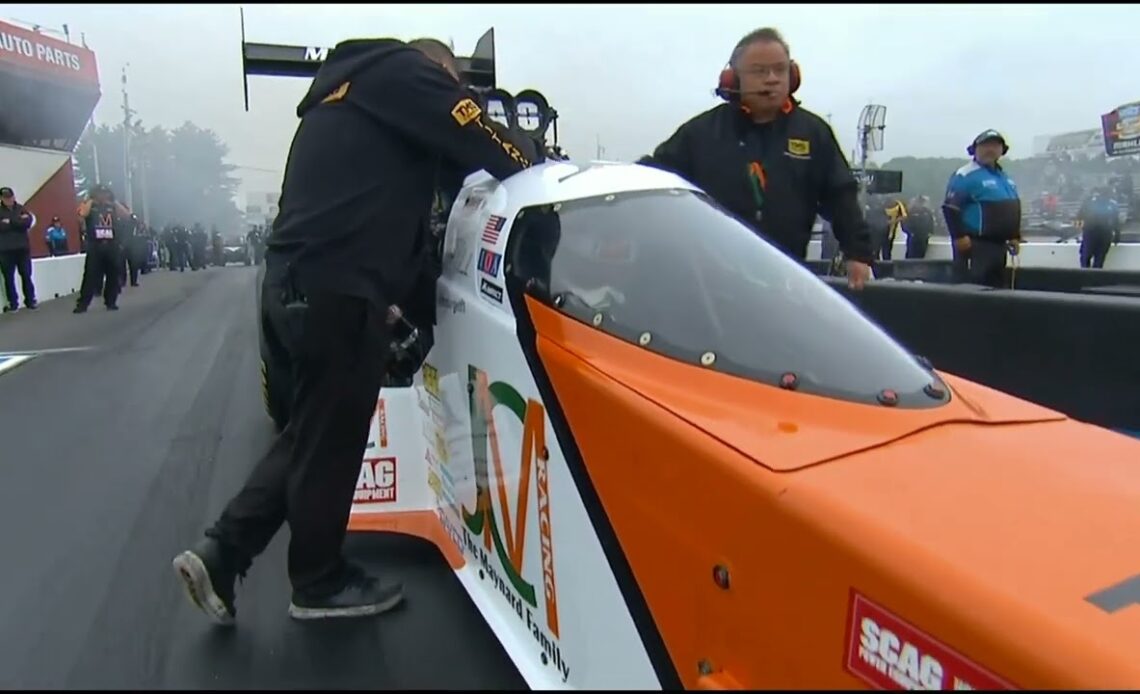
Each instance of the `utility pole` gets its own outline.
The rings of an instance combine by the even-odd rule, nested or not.
[[[123,93],[123,109],[124,113],[123,130],[124,184],[124,196],[125,204],[128,208],[133,209],[132,196],[131,153],[130,143],[131,129],[131,117],[134,113],[130,110],[127,89],[127,68],[128,64],[123,67],[121,80]]]

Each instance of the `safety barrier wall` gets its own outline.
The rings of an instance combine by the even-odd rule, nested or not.
[[[32,278],[36,289],[37,301],[42,302],[79,292],[85,259],[85,253],[64,256],[33,259]],[[7,296],[0,282],[0,297],[4,297],[4,303],[7,304]],[[22,293],[18,272],[15,279],[18,293]],[[20,302],[23,306],[22,294]]]
[[[1006,267],[1006,285],[1021,290],[1046,291],[1070,293],[1078,293],[1091,288],[1128,285],[1140,288],[1140,271],[1068,268],[1034,267],[1023,267],[1015,269]],[[874,275],[880,279],[916,280],[941,284],[951,284],[953,280],[951,267],[952,262],[948,260],[925,260],[912,260],[878,261],[874,266]],[[811,271],[821,275],[826,272],[829,264],[819,260],[811,260],[806,262]]]
[[[841,278],[826,278],[828,282],[911,352],[929,358],[937,369],[969,379],[1056,410],[1086,422],[1114,429],[1140,430],[1140,362],[1135,349],[1140,343],[1140,301],[1122,297],[983,289],[978,287],[884,282],[871,282],[859,293],[850,292]]]

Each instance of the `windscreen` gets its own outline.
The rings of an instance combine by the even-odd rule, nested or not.
[[[735,219],[703,194],[685,190],[658,190],[615,194],[523,209],[513,227],[512,273],[520,283],[543,287],[541,294],[555,308],[598,329],[677,360],[764,383],[847,400],[880,403],[883,391],[893,391],[900,407],[932,407],[946,401],[940,390],[929,396],[923,389],[939,380],[838,293]]]

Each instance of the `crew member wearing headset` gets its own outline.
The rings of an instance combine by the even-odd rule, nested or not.
[[[869,276],[873,257],[870,235],[857,199],[858,185],[827,121],[802,107],[792,96],[800,84],[800,73],[781,34],[774,28],[762,28],[748,34],[735,45],[716,92],[726,102],[691,119],[639,163],[672,171],[696,185],[767,240],[795,259],[804,260],[817,213],[829,222],[846,260],[848,284],[859,290]]]
[[[973,159],[950,177],[942,209],[953,244],[953,271],[956,281],[995,287],[1004,287],[1004,271],[1009,250],[1016,253],[1021,239],[1021,205],[1017,187],[997,161],[1010,150],[1004,138],[998,131],[991,129],[980,133],[966,149]]]

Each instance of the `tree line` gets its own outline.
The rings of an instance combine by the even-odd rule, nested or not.
[[[234,201],[239,182],[231,173],[237,168],[224,162],[229,148],[214,131],[187,122],[173,130],[160,127],[145,128],[137,121],[131,128],[129,142],[132,171],[130,198],[133,211],[153,228],[160,228],[171,224],[192,225],[200,222],[208,229],[213,225],[226,236],[244,232],[241,213]],[[127,202],[124,162],[124,124],[88,126],[77,147],[73,159],[77,193],[81,198],[97,182],[110,185],[120,201]]]

